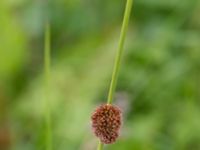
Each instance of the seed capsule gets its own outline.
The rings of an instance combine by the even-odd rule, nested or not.
[[[95,135],[99,138],[102,143],[106,144],[110,144],[114,142],[115,142],[119,135],[119,131],[122,123],[121,110],[116,106],[114,106],[110,104],[106,104],[99,106],[94,112],[91,117],[92,123],[92,127]]]

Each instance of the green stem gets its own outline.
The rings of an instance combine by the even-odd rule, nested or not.
[[[128,24],[130,16],[133,0],[127,0],[124,16],[123,22],[122,26],[121,31],[119,42],[117,54],[115,60],[114,68],[113,70],[111,82],[110,86],[109,91],[107,102],[109,104],[113,103],[112,102],[114,93],[116,88],[117,80],[119,72],[121,60],[122,59],[122,55],[124,48],[124,43],[128,27]]]
[[[50,90],[50,58],[50,25],[48,21],[47,20],[45,27],[45,36],[44,43],[45,41],[44,50],[44,61],[45,83],[45,99],[46,97],[45,104],[46,109],[45,112],[46,112],[45,116],[46,132],[46,150],[52,150],[52,139],[51,122],[51,118],[50,107],[51,105],[49,103],[49,94],[51,93]]]
[[[97,150],[103,150],[103,143],[102,143],[99,141],[98,145]]]

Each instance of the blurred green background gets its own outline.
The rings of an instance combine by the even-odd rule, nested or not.
[[[108,150],[200,150],[200,0],[134,0],[134,4],[130,22],[122,64],[114,103],[118,105],[123,109],[124,121],[119,140],[114,144],[104,147]],[[49,5],[51,17],[52,43],[51,89],[49,94],[52,107],[53,144],[55,150],[96,150],[97,139],[92,133],[90,125],[90,116],[96,106],[106,101],[112,70],[126,0],[52,0]],[[44,22],[45,1],[39,0],[0,0],[0,150],[43,150],[45,145],[45,123],[44,119],[45,109],[43,66]]]

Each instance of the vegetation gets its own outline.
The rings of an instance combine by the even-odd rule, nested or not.
[[[111,150],[181,150],[200,149],[200,122],[199,118],[200,112],[199,106],[200,92],[200,22],[199,18],[200,10],[200,2],[196,0],[171,0],[167,1],[155,0],[134,0],[134,11],[131,16],[125,53],[123,57],[114,103],[122,107],[124,112],[124,122],[120,138],[116,143],[103,148]],[[51,22],[51,46],[52,50],[51,71],[51,90],[49,94],[52,114],[52,125],[53,149],[62,150],[91,150],[95,149],[98,141],[92,133],[89,121],[91,112],[95,106],[106,101],[113,65],[125,3],[121,0],[58,0],[50,2]],[[9,149],[20,150],[43,150],[46,144],[45,137],[46,128],[45,121],[45,101],[43,75],[44,15],[44,1],[14,0],[0,0],[0,82],[0,149],[5,150]]]

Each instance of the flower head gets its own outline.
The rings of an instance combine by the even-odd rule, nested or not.
[[[118,137],[119,133],[119,128],[120,130],[122,120],[121,113],[120,109],[116,106],[114,106],[110,104],[105,104],[100,106],[99,106],[94,112],[91,117],[92,123],[92,127],[95,134],[101,141],[102,143],[106,144],[110,144],[114,142],[115,142]]]

